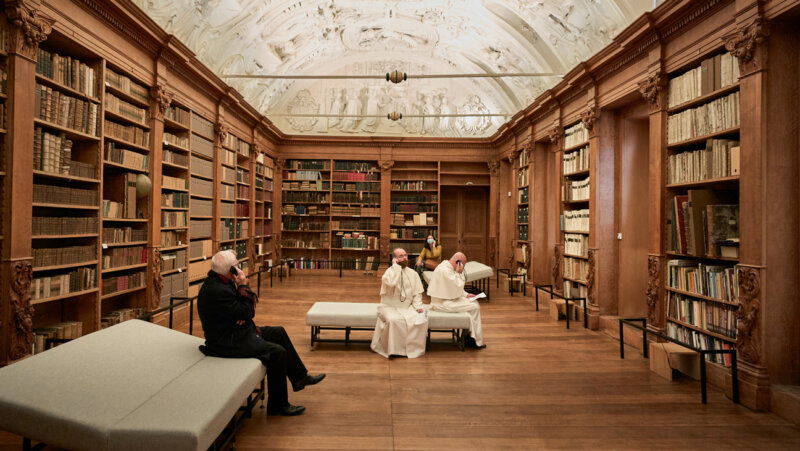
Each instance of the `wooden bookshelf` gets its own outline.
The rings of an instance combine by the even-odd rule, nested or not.
[[[439,205],[441,184],[440,179],[440,162],[397,161],[391,169],[391,183],[389,223],[390,239],[390,250],[399,247],[404,248],[409,255],[419,255],[428,235],[432,235],[438,242],[439,238]]]
[[[512,268],[509,268],[512,274],[518,274],[527,273],[528,269],[528,259],[530,258],[532,241],[529,232],[531,228],[530,223],[530,203],[532,186],[531,179],[532,169],[529,159],[529,153],[525,150],[519,150],[515,152],[516,156],[514,163],[515,170],[516,204],[515,208],[516,216],[516,221],[515,234],[513,244],[514,251]]]
[[[727,309],[730,315],[729,330],[737,330],[735,311],[739,306],[738,301],[717,298],[673,287],[669,284],[671,261],[682,262],[685,267],[697,271],[700,277],[705,277],[698,264],[735,269],[739,259],[708,254],[721,235],[739,240],[738,220],[739,186],[738,160],[739,144],[738,104],[732,101],[737,98],[740,86],[737,78],[726,79],[707,77],[707,72],[699,69],[711,59],[723,58],[731,64],[731,78],[738,70],[738,65],[729,54],[712,53],[702,56],[694,65],[677,73],[670,74],[670,89],[687,89],[682,95],[691,98],[667,109],[668,128],[680,114],[686,115],[715,102],[726,102],[734,110],[725,110],[734,114],[707,116],[708,126],[715,131],[697,136],[682,136],[667,146],[667,163],[665,183],[666,239],[664,245],[667,265],[663,283],[665,292],[667,333],[674,338],[704,341],[704,348],[735,344],[736,339],[680,320],[673,308],[677,306],[681,297],[701,303],[703,316],[707,314],[705,309],[709,304],[715,309]],[[699,85],[687,79],[698,71],[702,72]],[[733,293],[738,293],[738,285],[732,284]]]
[[[560,268],[562,273],[563,285],[557,289],[562,289],[565,296],[588,298],[588,252],[590,237],[590,202],[591,148],[589,140],[589,131],[581,121],[563,128],[564,150],[561,154],[560,203],[560,240],[564,247]]]

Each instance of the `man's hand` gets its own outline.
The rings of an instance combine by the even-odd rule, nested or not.
[[[416,264],[416,266],[421,266],[423,264],[422,259],[417,259]]]
[[[463,273],[464,267],[460,260],[458,262],[457,260],[457,265],[456,272],[460,274]]]
[[[247,284],[247,279],[244,273],[239,268],[235,267],[237,273],[234,279],[237,285],[243,285]]]
[[[397,263],[397,259],[395,258],[393,258],[392,261],[392,265],[396,264]]]
[[[422,308],[421,308],[416,311],[419,313],[423,313],[424,309]]]
[[[236,323],[236,325],[240,326],[245,324],[245,321],[243,320],[237,320]]]
[[[469,294],[465,297],[468,299],[471,299],[475,297],[477,295],[473,294]]]

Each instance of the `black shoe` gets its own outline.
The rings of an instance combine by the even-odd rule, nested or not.
[[[321,373],[317,375],[306,374],[301,380],[296,383],[292,383],[294,392],[302,390],[309,385],[313,385],[318,383],[324,379],[326,375],[325,373]]]
[[[480,346],[478,346],[474,338],[470,336],[465,337],[465,347],[480,349],[482,349],[486,348],[486,344],[484,344]]]
[[[303,406],[298,406],[287,404],[281,408],[275,409],[267,408],[267,415],[292,416],[303,414],[306,408]]]

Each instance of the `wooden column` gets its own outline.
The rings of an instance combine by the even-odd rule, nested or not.
[[[550,284],[549,265],[551,252],[548,244],[550,240],[548,233],[547,185],[548,181],[548,160],[551,156],[547,151],[547,146],[542,143],[532,142],[532,150],[529,156],[529,164],[531,180],[529,194],[529,234],[531,238],[531,265],[530,270],[532,283],[539,284]]]
[[[147,310],[153,310],[159,307],[163,287],[161,245],[160,241],[161,235],[161,195],[163,169],[162,164],[164,121],[164,116],[172,101],[173,93],[166,91],[166,80],[159,77],[157,72],[155,85],[151,89],[151,95],[152,105],[149,124],[151,128],[150,163],[150,173],[152,185],[150,196],[150,207],[147,211],[150,219],[148,229],[148,244],[147,305]],[[156,63],[156,70],[160,64]],[[161,73],[167,72],[163,69]]]
[[[282,228],[282,182],[283,178],[282,173],[285,163],[284,159],[276,156],[274,159],[273,184],[273,214],[272,227],[273,261],[273,265],[280,264],[282,256],[282,250],[281,246],[282,234],[281,232]]]
[[[499,267],[499,255],[498,242],[500,227],[500,200],[502,196],[499,177],[501,164],[500,160],[494,159],[490,159],[487,164],[489,170],[490,178],[489,208],[490,216],[487,247],[487,265],[491,267]]]
[[[550,149],[553,153],[554,163],[553,171],[554,175],[553,181],[550,186],[554,191],[552,198],[554,202],[554,216],[556,224],[556,242],[553,249],[551,272],[553,289],[560,292],[563,291],[563,268],[562,270],[564,249],[563,236],[560,226],[560,218],[562,214],[562,206],[561,202],[562,198],[563,150],[563,131],[559,120],[556,120],[554,125],[548,132],[551,143]]]
[[[221,194],[220,183],[222,175],[222,146],[229,132],[228,126],[220,121],[220,114],[218,114],[218,121],[215,125],[214,129],[215,133],[214,146],[214,168],[213,205],[214,212],[212,224],[213,253],[220,252],[221,242]],[[223,108],[219,107],[220,111]]]
[[[35,73],[36,57],[40,43],[47,39],[55,22],[38,14],[42,2],[38,1],[5,1],[5,8],[9,23],[9,54],[7,58],[8,82],[9,90],[6,102],[7,132],[5,137],[6,157],[4,164],[6,174],[3,180],[3,217],[2,266],[0,270],[0,352],[0,364],[5,364],[24,357],[32,352],[32,318],[34,310],[30,305],[30,286],[32,279],[32,261],[31,238],[32,214],[31,205],[33,201],[32,191],[34,112]]]
[[[392,168],[395,162],[390,159],[384,159],[379,162],[381,170],[381,196],[379,245],[380,251],[379,260],[382,266],[385,262],[388,266],[388,253],[391,252],[390,245],[391,205],[391,180]]]

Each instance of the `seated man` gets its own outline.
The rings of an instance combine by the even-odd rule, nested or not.
[[[205,346],[200,346],[200,350],[207,356],[237,358],[258,358],[267,368],[268,402],[267,413],[271,415],[300,415],[306,408],[289,404],[286,382],[287,375],[295,391],[302,390],[306,386],[318,383],[325,377],[325,373],[314,376],[309,375],[283,327],[256,327],[253,320],[257,298],[249,288],[245,274],[234,266],[237,262],[236,255],[229,250],[219,252],[212,257],[212,267],[198,294],[198,311],[206,339]]]
[[[477,301],[470,300],[475,296],[464,291],[465,279],[463,272],[466,258],[463,253],[457,252],[450,259],[439,264],[434,271],[430,281],[427,293],[431,298],[432,310],[447,312],[467,312],[470,316],[470,336],[466,340],[466,345],[472,347],[485,348],[483,341],[480,311],[480,307]]]
[[[377,353],[387,358],[391,355],[399,355],[414,358],[424,355],[427,335],[427,318],[418,325],[416,319],[423,310],[421,296],[423,289],[419,276],[415,271],[408,267],[408,260],[406,251],[399,248],[394,250],[392,264],[383,275],[381,289],[381,304],[378,308],[378,316],[370,348]]]

